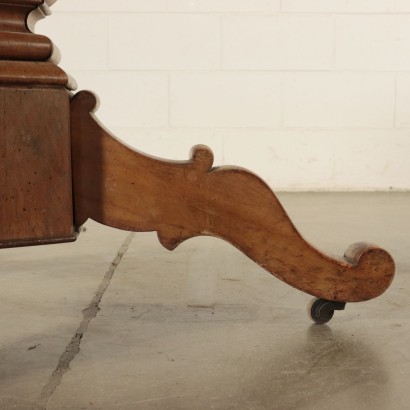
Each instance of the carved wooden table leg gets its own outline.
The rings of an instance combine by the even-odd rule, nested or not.
[[[165,161],[145,155],[126,146],[107,132],[98,122],[93,114],[97,101],[94,95],[89,92],[80,92],[73,99],[71,105],[71,118],[75,212],[76,224],[81,225],[89,218],[109,226],[132,231],[158,231],[159,241],[170,251],[187,239],[201,235],[211,235],[228,241],[272,274],[292,286],[316,297],[335,302],[359,302],[377,297],[387,289],[394,275],[394,262],[387,252],[375,246],[364,243],[353,244],[341,259],[334,259],[318,251],[303,239],[270,189],[260,178],[246,170],[235,167],[212,168],[213,154],[206,146],[197,146],[193,148],[190,160],[183,162]]]
[[[334,310],[342,310],[347,302],[359,302],[377,297],[389,287],[395,272],[394,261],[387,252],[374,245],[359,243],[350,246],[342,258],[333,258],[318,251],[301,237],[270,188],[257,176],[246,170],[235,167],[213,167],[213,155],[209,148],[200,145],[193,148],[190,159],[179,162],[158,159],[129,148],[114,137],[100,125],[94,114],[97,104],[97,98],[90,92],[80,92],[71,99],[69,120],[67,91],[68,77],[60,71],[54,77],[60,82],[51,84],[51,66],[55,73],[58,68],[50,63],[25,63],[23,68],[33,75],[41,73],[47,79],[44,83],[36,78],[36,90],[19,91],[18,103],[4,102],[11,118],[27,118],[29,111],[40,117],[38,105],[59,97],[52,118],[44,112],[40,123],[42,128],[27,135],[33,124],[28,123],[23,130],[14,125],[0,139],[0,151],[8,161],[1,171],[10,173],[1,179],[2,202],[8,210],[0,214],[1,227],[0,245],[10,246],[27,237],[34,238],[20,226],[21,202],[27,203],[40,196],[26,188],[29,170],[16,171],[16,158],[21,158],[9,147],[24,148],[28,144],[29,149],[20,161],[41,162],[41,182],[36,183],[42,193],[53,192],[54,203],[48,197],[41,199],[48,205],[47,217],[40,218],[40,226],[45,227],[49,222],[51,234],[38,230],[37,241],[56,236],[54,231],[64,215],[66,230],[57,236],[73,239],[72,225],[80,226],[89,218],[106,225],[132,231],[157,231],[159,240],[170,251],[187,239],[201,235],[209,235],[228,241],[273,275],[295,288],[319,298],[311,308],[311,316],[318,323],[324,323],[332,317]],[[70,151],[67,146],[67,128],[71,128],[71,145],[74,204],[74,224],[69,219],[71,198],[68,186],[71,171],[67,161]],[[11,84],[11,75],[18,86],[26,78],[13,62],[1,62],[12,74],[8,77],[1,75],[4,83]],[[38,211],[30,210],[30,218],[24,219],[24,227],[30,227],[37,223]],[[10,1],[24,6],[27,12],[43,1]],[[52,214],[59,205],[64,207],[63,216]],[[43,84],[52,85],[52,90],[41,90]],[[1,129],[6,129],[5,122],[10,121],[6,115]],[[57,185],[53,179],[55,175],[60,177]],[[50,142],[51,135],[61,138]],[[10,197],[17,190],[20,196]],[[11,10],[17,6],[2,6]],[[13,237],[10,233],[13,229],[17,232]],[[34,138],[42,131],[43,137]],[[46,91],[53,94],[42,97]],[[38,97],[32,101],[32,92]],[[63,190],[57,196],[56,189]],[[57,152],[61,143],[62,152]]]

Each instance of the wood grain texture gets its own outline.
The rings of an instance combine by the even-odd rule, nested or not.
[[[73,165],[73,182],[75,210],[75,223],[80,226],[89,218],[109,226],[132,231],[157,231],[160,242],[168,249],[172,250],[186,239],[201,235],[210,235],[226,240],[272,274],[295,288],[318,297],[333,301],[354,302],[367,300],[377,297],[387,289],[393,279],[395,268],[394,261],[388,253],[378,247],[364,243],[355,244],[348,249],[344,258],[334,259],[318,251],[301,237],[272,191],[261,179],[244,169],[233,167],[212,168],[213,158],[210,150],[203,146],[194,147],[190,160],[179,162],[162,160],[145,155],[126,146],[109,134],[98,122],[93,114],[97,105],[96,97],[90,92],[80,92],[71,101],[71,122]]]
[[[5,87],[0,89],[0,247],[21,246],[37,244],[71,241],[76,238],[73,221],[70,131],[69,92],[63,88],[58,89],[20,88]]]
[[[28,25],[27,23],[29,14],[33,12],[38,5],[12,4],[8,2],[6,3],[0,3],[0,32],[10,32],[25,33],[29,32]],[[43,15],[41,14],[37,14],[36,19],[37,21]]]
[[[5,61],[0,61],[0,84],[7,85],[13,85],[17,86],[22,85],[45,86],[60,86],[65,87],[68,89],[76,89],[76,82],[57,66],[51,63],[45,62],[37,62]]]
[[[32,30],[36,22],[41,19],[50,14],[50,11],[49,7],[56,1],[50,0],[7,0],[3,1],[0,1],[0,31],[25,32]]]
[[[60,57],[59,51],[47,37],[33,33],[35,23],[49,13],[49,6],[55,2],[51,0],[32,0],[0,1],[0,85],[63,86],[72,90],[77,87],[75,81],[60,68],[56,65],[59,61]]]
[[[2,0],[1,3],[4,4],[16,5],[25,6],[30,6],[37,7],[42,5],[45,1],[43,0]],[[55,2],[54,0],[53,3]]]
[[[0,58],[3,60],[21,60],[21,59],[37,61],[46,61],[52,57],[53,50],[53,46],[50,40],[45,36],[26,33],[20,33],[4,32],[0,34]]]

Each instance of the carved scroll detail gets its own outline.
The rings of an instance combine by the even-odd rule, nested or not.
[[[212,168],[213,158],[211,151],[205,146],[194,146],[190,160],[178,162],[161,160],[136,151],[124,145],[103,128],[93,114],[97,105],[96,97],[90,92],[80,92],[71,101],[72,146],[74,181],[75,215],[77,225],[81,225],[89,218],[109,226],[132,231],[157,231],[161,244],[171,250],[187,239],[201,235],[210,235],[228,241],[273,275],[296,288],[320,298],[342,302],[356,302],[375,298],[385,291],[393,279],[395,268],[393,259],[387,252],[375,246],[364,243],[355,244],[348,249],[344,258],[334,259],[318,251],[301,237],[272,191],[260,178],[248,171],[235,167]]]

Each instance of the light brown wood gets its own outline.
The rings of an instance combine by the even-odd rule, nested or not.
[[[195,146],[189,160],[180,162],[167,161],[145,155],[126,146],[111,135],[100,125],[94,115],[97,104],[96,96],[88,92],[81,92],[74,97],[71,104],[71,117],[75,219],[77,225],[81,225],[89,218],[109,226],[132,231],[157,231],[160,242],[168,249],[172,250],[186,239],[201,235],[211,235],[228,241],[276,277],[296,288],[320,298],[342,302],[356,302],[375,298],[385,291],[393,279],[395,268],[393,259],[387,252],[375,246],[363,243],[356,244],[348,249],[344,258],[334,259],[318,251],[304,240],[295,228],[279,202],[268,186],[258,177],[246,170],[234,167],[213,168],[213,155],[206,146]]]

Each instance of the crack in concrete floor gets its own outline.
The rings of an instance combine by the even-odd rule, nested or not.
[[[136,233],[130,233],[125,240],[119,250],[115,258],[111,263],[94,296],[87,308],[82,311],[83,318],[71,340],[60,357],[57,365],[50,377],[48,382],[43,388],[40,397],[33,410],[46,410],[49,401],[60,384],[65,373],[70,370],[70,364],[79,352],[82,338],[86,333],[91,322],[97,315],[100,309],[99,305],[103,297],[105,292],[109,286],[115,272],[128,249]]]

